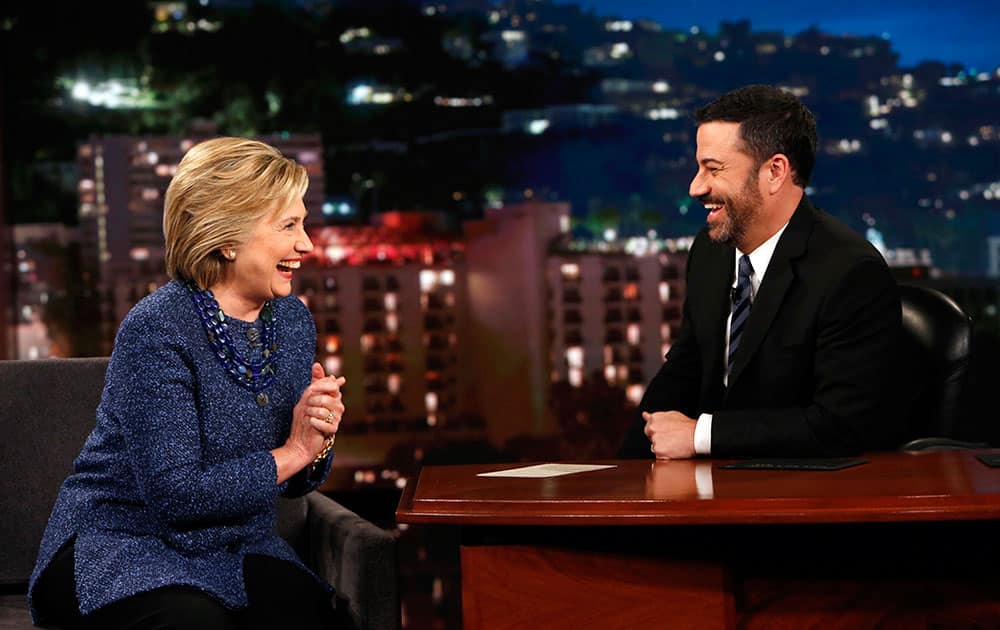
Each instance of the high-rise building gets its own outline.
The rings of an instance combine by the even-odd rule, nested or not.
[[[329,373],[345,375],[348,412],[340,432],[358,437],[345,455],[347,466],[377,466],[396,442],[444,434],[454,438],[482,434],[482,419],[463,390],[461,371],[467,366],[462,354],[469,316],[465,281],[464,245],[457,230],[449,229],[439,214],[389,212],[375,215],[370,226],[310,228],[310,235],[316,250],[299,273],[297,290],[314,315],[318,336],[317,359]]]
[[[667,242],[646,238],[589,241],[570,238],[570,212],[568,204],[531,202],[488,211],[484,220],[466,224],[467,276],[472,339],[475,354],[476,388],[491,440],[500,442],[521,434],[543,434],[555,431],[549,400],[550,385],[562,381],[579,388],[587,378],[599,373],[609,384],[623,388],[634,403],[660,365],[680,320],[687,241]]]
[[[661,365],[675,334],[679,331],[684,291],[685,252],[664,250],[653,254],[638,256],[621,251],[611,252],[579,253],[565,248],[549,258],[547,273],[551,289],[549,309],[553,333],[551,379],[555,381],[565,380],[577,387],[589,376],[599,373],[609,384],[623,387],[629,400],[638,405],[646,385]]]
[[[134,304],[166,281],[164,244],[162,227],[164,195],[180,160],[188,149],[204,138],[103,136],[92,138],[78,148],[81,245],[84,277],[89,276],[97,289],[101,305],[100,324],[105,353],[109,353],[117,326]],[[305,166],[310,176],[310,185],[304,204],[313,217],[320,217],[324,187],[320,140],[318,134],[267,136],[261,139]]]
[[[488,209],[483,220],[466,223],[468,285],[472,321],[471,344],[477,362],[471,367],[475,377],[475,392],[486,421],[491,441],[501,444],[515,435],[552,433],[553,428],[547,405],[550,337],[547,319],[548,297],[546,270],[549,247],[569,229],[569,204],[530,202],[496,209]]]

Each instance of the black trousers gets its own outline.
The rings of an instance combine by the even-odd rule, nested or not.
[[[283,628],[301,628],[311,630],[342,627],[332,606],[331,598],[313,578],[291,563],[261,555],[247,555],[244,560],[243,572],[249,603],[248,607],[237,611],[231,610],[200,589],[186,586],[169,586],[137,594],[110,604],[86,616],[80,615],[74,580],[73,556],[74,544],[72,540],[61,549],[39,579],[34,592],[34,604],[47,623],[72,630],[249,630]]]

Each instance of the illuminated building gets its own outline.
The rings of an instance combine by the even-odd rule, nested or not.
[[[492,8],[493,4],[490,0],[422,0],[421,5],[422,11],[427,15],[432,15],[450,13],[455,14],[465,12],[476,12],[481,14],[485,14]]]
[[[349,87],[346,103],[351,106],[386,105],[395,102],[412,100],[412,95],[408,93],[402,88],[397,86],[365,83],[356,83]]]
[[[66,283],[69,277],[68,268],[73,263],[68,254],[69,246],[78,240],[77,230],[58,223],[22,224],[13,227],[14,263],[16,297],[14,301],[15,321],[13,328],[16,344],[12,358],[31,359],[72,356],[66,330],[58,331],[51,328],[47,322],[46,312],[52,303],[65,303],[67,291]]]
[[[550,106],[541,109],[523,110],[511,110],[503,112],[502,130],[507,133],[521,131],[535,135],[541,134],[549,128],[566,130],[570,129],[591,128],[613,122],[619,117],[620,113],[617,107],[609,105],[575,104]]]
[[[166,281],[162,227],[164,195],[178,163],[186,151],[197,142],[208,137],[147,137],[106,136],[93,138],[78,147],[81,253],[85,267],[93,269],[101,307],[100,324],[105,353],[110,353],[112,340],[118,325],[134,304]],[[323,187],[322,151],[319,135],[282,135],[260,138],[305,166],[310,178],[310,186],[305,197],[305,205],[312,221],[322,222]]]
[[[575,241],[569,237],[570,212],[568,204],[531,202],[489,210],[482,221],[466,223],[466,258],[472,344],[475,351],[475,389],[490,438],[498,443],[520,434],[546,434],[554,431],[549,414],[548,390],[552,382],[564,380],[577,387],[594,372],[602,373],[611,384],[623,387],[634,401],[662,363],[663,354],[680,322],[687,240],[667,243],[648,238]]]
[[[222,28],[222,22],[203,19],[195,20],[189,17],[187,3],[182,1],[156,0],[148,3],[153,13],[153,22],[152,29],[154,33],[178,32],[184,34],[193,34],[200,31],[215,32]],[[217,0],[210,3],[216,7],[222,5],[239,6],[243,5],[248,7],[250,3],[242,2],[234,2],[230,0],[223,2]],[[202,0],[201,5],[205,6],[209,5],[209,0]]]
[[[490,441],[499,444],[514,436],[526,434],[540,435],[554,432],[547,410],[549,335],[546,313],[547,309],[546,262],[550,243],[568,229],[569,205],[564,203],[529,202],[487,210],[483,220],[466,223],[466,232],[469,300],[474,326],[471,343],[476,357],[474,391],[486,420]]]
[[[513,68],[526,63],[529,57],[529,35],[523,30],[506,29],[490,31],[483,36],[483,41],[494,44],[493,56],[507,68]]]
[[[567,381],[574,386],[580,386],[586,377],[599,372],[610,385],[622,387],[632,404],[638,404],[648,382],[660,367],[674,337],[680,327],[684,288],[684,270],[687,253],[665,251],[638,256],[622,251],[583,253],[565,250],[549,258],[547,273],[550,286],[550,306],[552,331],[551,376],[552,381]]]
[[[340,460],[345,469],[379,465],[390,448],[400,441],[445,433],[452,437],[482,433],[482,423],[461,383],[473,373],[462,354],[468,322],[464,252],[465,247],[457,231],[448,229],[439,214],[390,212],[374,215],[371,226],[317,227],[309,229],[315,250],[297,277],[297,290],[312,312],[318,329],[317,358],[327,372],[346,376],[345,396],[349,399],[347,416],[339,431],[353,444]]]

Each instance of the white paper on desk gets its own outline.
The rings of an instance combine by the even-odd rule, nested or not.
[[[560,464],[554,463],[549,463],[485,473],[480,473],[476,476],[489,477],[536,478],[545,478],[604,469],[616,467],[613,465]]]

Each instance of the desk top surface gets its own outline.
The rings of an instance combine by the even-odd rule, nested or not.
[[[482,477],[478,474],[515,468],[529,464],[493,464],[424,467],[418,478],[409,480],[397,510],[397,521],[404,523],[433,523],[459,525],[654,525],[792,523],[836,523],[1000,519],[1000,468],[989,468],[974,457],[982,451],[951,451],[912,453],[892,452],[863,455],[867,464],[835,471],[771,470],[737,470],[720,468],[734,460],[616,461],[584,462],[590,464],[613,464],[611,468],[547,478]]]

